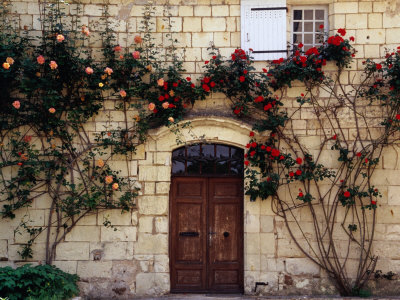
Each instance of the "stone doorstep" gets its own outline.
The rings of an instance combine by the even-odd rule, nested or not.
[[[274,299],[291,300],[301,300],[305,299],[322,300],[358,300],[366,298],[352,297],[328,296],[255,296],[247,295],[225,294],[224,295],[218,294],[168,294],[170,295],[158,296],[149,297],[151,296],[130,298],[133,300],[135,299],[142,300],[155,300],[172,299],[181,300],[185,299],[192,300],[225,300],[229,299],[252,300]],[[373,296],[366,299],[371,300],[387,300],[400,299],[400,297],[384,297],[386,298],[376,297]],[[76,300],[81,300],[80,298]]]

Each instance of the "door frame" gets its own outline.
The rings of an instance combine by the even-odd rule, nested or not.
[[[199,175],[195,176],[180,175],[178,176],[171,176],[169,196],[169,236],[168,240],[170,276],[170,293],[212,293],[231,294],[244,293],[244,246],[244,180],[244,176],[229,176],[225,175],[217,176],[214,175],[210,176],[204,176]],[[240,210],[239,215],[240,220],[239,221],[241,226],[239,228],[240,243],[238,249],[240,252],[239,263],[240,261],[239,277],[240,279],[239,286],[240,284],[239,291],[225,291],[211,290],[210,288],[203,290],[195,290],[191,291],[175,289],[172,289],[172,244],[172,218],[171,216],[173,207],[172,194],[172,186],[174,177],[175,178],[240,178],[242,183],[241,186],[242,194],[239,209]],[[209,241],[207,236],[206,241],[206,283],[208,287],[210,285],[209,270],[209,258],[210,254],[208,249],[208,245]],[[210,222],[209,217],[210,217],[209,210],[209,184],[207,183],[207,187],[206,193],[207,197],[206,210],[206,220],[207,224],[205,224],[207,232],[209,229]]]

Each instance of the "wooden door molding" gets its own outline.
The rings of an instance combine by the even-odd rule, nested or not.
[[[243,178],[187,177],[172,177],[170,197],[170,233],[169,238],[170,260],[171,292],[200,292],[239,293],[243,292]]]

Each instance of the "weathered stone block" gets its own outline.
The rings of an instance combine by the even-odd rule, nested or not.
[[[333,14],[353,14],[358,13],[358,2],[339,2],[333,4]]]
[[[206,6],[198,5],[199,6],[194,6],[194,15],[197,16],[211,16],[211,8],[210,6]]]
[[[201,22],[201,18],[199,17],[184,17],[183,20],[183,31],[186,32],[201,32],[202,30]]]
[[[78,261],[77,270],[77,274],[82,278],[91,278],[95,277],[100,278],[110,278],[111,276],[112,265],[112,261]]]
[[[368,27],[367,14],[363,14],[357,13],[359,14],[347,14],[346,17],[346,29],[360,29],[370,28],[374,28],[376,27]]]
[[[169,231],[169,227],[168,218],[166,217],[155,217],[154,219],[155,229],[157,233],[168,233]]]
[[[153,231],[153,217],[151,216],[141,216],[139,219],[139,225],[138,230],[139,232],[152,233]]]
[[[277,242],[276,244],[276,239],[274,233],[260,233],[260,249],[261,254],[264,254],[269,256],[270,257],[274,257],[275,255],[276,249],[275,249]]]
[[[137,295],[157,295],[166,293],[170,289],[169,274],[145,273],[141,273],[136,276],[136,291]]]
[[[0,240],[0,261],[2,261],[8,258],[8,241],[6,240]]]
[[[77,261],[55,261],[54,260],[53,265],[62,270],[65,272],[72,274],[76,274],[77,272]]]
[[[98,225],[102,225],[106,221],[110,221],[112,225],[131,225],[131,220],[132,216],[130,211],[122,211],[119,209],[113,209],[111,210],[107,210],[99,212],[98,219]]]
[[[154,234],[156,235],[145,233],[139,233],[138,236],[138,241],[135,246],[135,254],[167,254],[168,252],[168,236],[165,234]]]
[[[193,16],[193,6],[189,6],[181,5],[179,7],[179,16]]]
[[[57,246],[56,253],[56,260],[66,260],[70,261],[75,260],[88,260],[89,258],[89,242],[63,242]]]
[[[113,228],[101,227],[101,241],[136,241],[136,237],[137,229],[136,227],[124,226],[120,226]],[[118,229],[115,232],[114,229]]]
[[[213,5],[212,8],[212,16],[215,17],[225,16],[229,16],[230,7],[227,5]]]
[[[154,258],[154,271],[158,273],[164,273],[169,272],[169,256],[167,255],[155,255]]]
[[[77,241],[75,242],[82,241],[100,241],[100,227],[98,226],[76,226],[65,236],[65,241]]]
[[[138,203],[139,213],[143,214],[152,215],[162,215],[167,213],[167,211],[169,200],[168,196],[143,196],[138,199]]]
[[[226,29],[226,19],[224,18],[220,18],[215,17],[211,18],[202,18],[202,27],[204,32],[212,32],[225,31]]]
[[[320,270],[319,266],[315,264],[308,258],[287,258],[286,261],[286,268],[288,273],[294,275],[312,275],[314,276],[319,275]]]

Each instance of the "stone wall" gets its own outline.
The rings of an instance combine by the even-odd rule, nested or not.
[[[82,292],[92,298],[169,293],[168,214],[171,165],[171,151],[177,147],[174,135],[164,127],[151,132],[147,143],[139,147],[127,170],[124,159],[116,157],[111,167],[123,169],[124,175],[138,180],[141,186],[141,194],[137,201],[137,210],[124,213],[117,211],[102,211],[83,219],[58,247],[54,264],[63,270],[80,275]],[[254,293],[255,282],[268,282],[268,286],[260,289],[264,294],[313,293],[335,293],[335,289],[325,273],[307,259],[291,240],[282,220],[273,213],[269,200],[252,202],[245,196],[244,215],[245,293]],[[184,59],[184,66],[188,73],[195,77],[202,72],[204,61],[210,59],[207,50],[211,40],[226,57],[240,45],[240,0],[157,0],[156,4],[154,33],[157,43],[167,44],[165,17],[170,17],[174,22],[173,27],[174,35],[179,41],[178,48]],[[351,82],[357,75],[356,71],[366,58],[382,58],[385,54],[385,48],[396,49],[400,34],[400,1],[287,0],[290,12],[293,5],[324,4],[329,7],[329,29],[347,28],[348,36],[355,36],[355,46],[358,51],[351,70],[346,71],[341,75],[344,82]],[[385,152],[376,172],[375,183],[383,193],[383,198],[379,200],[375,251],[380,257],[377,270],[400,272],[400,227],[399,223],[400,207],[400,162],[398,158],[399,148],[390,148]],[[215,94],[203,102],[198,102],[191,113],[192,127],[197,136],[205,135],[206,141],[225,143],[245,148],[251,126],[235,119],[217,116],[230,105],[222,95]],[[27,239],[13,230],[26,215],[36,222],[32,226],[44,226],[51,199],[42,197],[35,200],[32,209],[20,211],[13,221],[0,220],[0,266],[23,264],[17,252]],[[144,0],[110,0],[110,20],[115,24],[119,42],[123,47],[131,45],[140,25]],[[313,112],[304,110],[301,114],[295,114],[292,125],[297,136],[305,141],[311,150],[317,150],[320,142]],[[40,29],[38,4],[34,1],[12,1],[12,8],[21,29],[26,28],[36,33]],[[94,50],[99,46],[99,36],[93,25],[101,19],[103,0],[81,0],[83,11],[82,23],[87,24],[92,31],[91,44]],[[93,133],[103,130],[105,126],[117,127],[124,119],[114,108],[114,102],[107,101],[102,112],[88,123],[86,128]],[[295,98],[305,89],[300,83],[285,92],[285,107],[290,114],[297,108]],[[29,262],[44,261],[44,237],[33,246],[34,256]],[[300,219],[305,230],[313,230],[309,214],[302,210]],[[344,134],[349,138],[355,133],[350,122],[344,129]],[[105,219],[109,219],[118,231],[102,226]],[[385,283],[373,281],[377,292],[382,292]],[[331,158],[328,152],[323,162],[331,164]],[[197,140],[187,133],[186,138],[189,143]],[[71,4],[67,8],[72,14],[76,4]],[[265,67],[265,62],[256,62],[257,68]],[[397,294],[397,290],[393,287],[387,293]],[[330,96],[320,91],[321,98]]]

